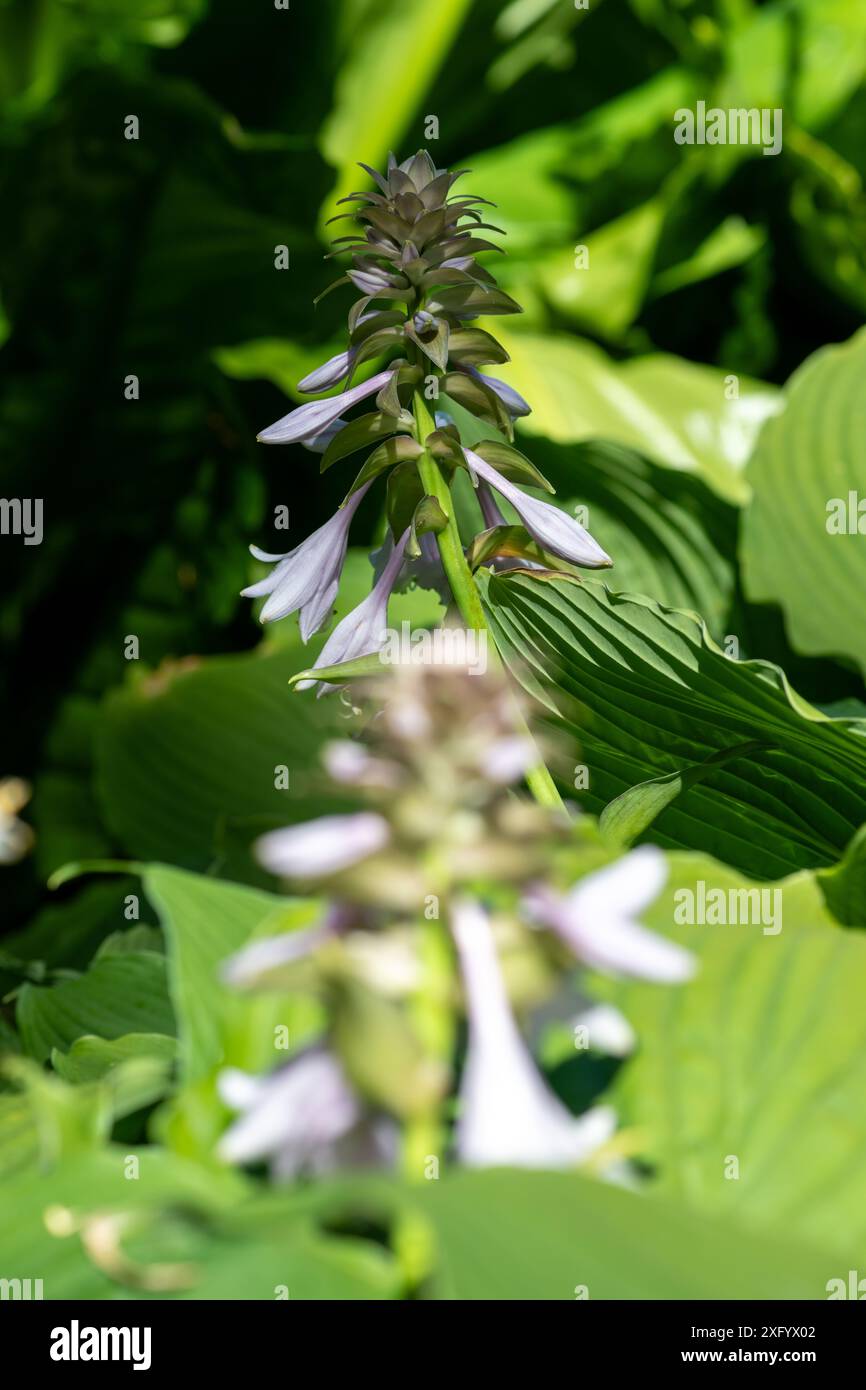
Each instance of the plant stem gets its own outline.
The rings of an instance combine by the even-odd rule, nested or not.
[[[436,498],[448,519],[446,527],[436,535],[440,556],[456,604],[467,627],[489,634],[489,628],[475,581],[465,557],[457,523],[451,492],[435,458],[426,450],[418,459],[419,474],[426,492]],[[526,773],[526,781],[535,799],[543,806],[563,810],[563,803],[550,772],[541,757]],[[421,391],[415,391],[413,404],[419,442],[423,441],[436,427]],[[517,709],[516,716],[522,730],[531,735],[522,713]],[[489,643],[498,661],[498,651],[492,637]]]
[[[455,1024],[453,1008],[453,957],[448,932],[439,918],[425,919],[420,923],[422,980],[420,989],[411,1006],[416,1030],[427,1053],[443,1066],[443,1075],[451,1075],[455,1040]],[[430,1158],[437,1158],[441,1167],[444,1162],[446,1135],[441,1102],[437,1102],[427,1113],[412,1118],[406,1125],[403,1142],[403,1166],[408,1180],[417,1181],[426,1175],[426,1166]]]

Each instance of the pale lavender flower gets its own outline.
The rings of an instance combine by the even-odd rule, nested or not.
[[[625,1057],[633,1051],[637,1042],[637,1034],[620,1010],[609,1004],[601,1003],[587,1009],[572,1020],[573,1030],[580,1028],[586,1031],[589,1048],[593,1051],[603,1053],[613,1057]]]
[[[471,366],[465,366],[461,369],[492,391],[499,399],[512,419],[525,416],[531,413],[532,408],[517,390],[500,379],[490,376]]]
[[[479,479],[477,490],[477,498],[486,527],[491,528],[507,525],[506,519],[498,505],[489,484]]]
[[[468,1166],[515,1166],[535,1168],[569,1167],[584,1161],[612,1137],[616,1121],[612,1109],[598,1106],[579,1117],[573,1116],[550,1090],[539,1073],[513,1019],[500,969],[489,919],[479,904],[465,899],[454,906],[451,923],[458,952],[467,1002],[469,1025],[468,1049],[460,1089],[460,1112],[456,1131],[458,1156]]]
[[[506,519],[499,508],[489,484],[482,480],[478,480],[477,497],[484,521],[487,528],[507,525]],[[490,562],[492,569],[503,573],[514,569],[544,570],[545,564],[524,556],[494,556]]]
[[[326,391],[340,383],[348,374],[354,358],[357,354],[355,350],[349,349],[333,356],[298,382],[298,389],[306,393],[315,394]]]
[[[373,811],[353,814],[328,816],[271,832],[257,840],[255,848],[259,862],[272,873],[287,878],[308,879],[334,873],[350,866],[384,848],[389,841],[390,831],[387,820]]]
[[[580,960],[591,966],[621,975],[668,983],[681,983],[694,975],[697,964],[692,953],[642,926],[635,917],[654,901],[666,881],[668,869],[664,854],[654,846],[642,846],[610,865],[582,879],[567,895],[560,895],[541,883],[528,892],[525,903],[532,917],[561,936]]]
[[[335,386],[348,375],[358,354],[358,348],[351,348],[336,354],[304,377],[298,384],[298,390],[310,394],[317,394],[328,390]],[[357,327],[375,316],[375,311],[370,311],[360,315],[357,321]],[[348,422],[340,420],[339,428],[343,427]],[[332,433],[337,434],[340,429],[334,429]]]
[[[282,618],[300,609],[300,632],[304,642],[322,626],[334,603],[345,558],[351,521],[363,497],[372,484],[372,480],[360,488],[328,521],[291,552],[281,555],[269,554],[254,546],[249,547],[255,558],[276,565],[270,574],[241,591],[244,597],[270,596],[261,611],[260,621],[264,623]]]
[[[399,276],[393,276],[383,269],[379,268],[369,268],[365,269],[353,269],[348,271],[348,277],[355,286],[364,294],[374,298],[382,291],[398,288],[409,283]]]
[[[528,495],[501,475],[498,471],[471,449],[464,447],[463,451],[471,471],[490,484],[511,503],[527,530],[543,548],[576,565],[591,568],[609,567],[613,564],[610,558],[585,529],[562,509]]]
[[[323,1047],[314,1047],[296,1056],[270,1075],[259,1078],[229,1067],[218,1076],[218,1091],[225,1104],[242,1114],[221,1137],[217,1153],[228,1163],[242,1164],[268,1159],[274,1176],[287,1179],[302,1173],[319,1175],[350,1166],[381,1165],[391,1163],[396,1149],[396,1129],[390,1121],[370,1116],[352,1088],[336,1055]]]
[[[403,556],[410,532],[408,527],[396,544],[380,576],[368,596],[338,624],[326,643],[312,669],[320,669],[346,662],[381,650],[386,640],[388,601],[403,562]],[[316,684],[315,678],[298,682],[295,689],[304,690]],[[323,683],[323,691],[331,687]]]
[[[399,769],[393,764],[372,756],[363,745],[355,741],[347,739],[330,742],[322,748],[322,762],[332,780],[340,785],[383,788],[393,788],[399,784],[400,778]]]
[[[332,421],[317,434],[307,437],[299,441],[303,447],[312,452],[323,454],[333,440],[349,422],[341,417]]]
[[[391,368],[376,374],[367,381],[336,396],[301,405],[261,432],[257,437],[260,442],[268,444],[281,444],[314,441],[340,416],[341,412],[359,401],[377,393],[387,384],[395,369]]]
[[[512,735],[499,738],[485,750],[482,763],[482,772],[494,783],[508,785],[524,775],[526,771],[538,761],[538,752],[529,736]]]

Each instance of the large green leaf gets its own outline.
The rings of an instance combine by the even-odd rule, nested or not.
[[[586,264],[576,264],[577,247],[569,247],[545,258],[536,268],[536,278],[539,288],[564,318],[584,331],[595,332],[613,344],[620,340],[639,312],[649,282],[653,261],[667,210],[667,201],[660,194],[581,238],[579,245],[581,256],[586,251]]]
[[[220,966],[260,928],[266,932],[309,925],[315,914],[315,905],[284,899],[239,885],[191,874],[168,866],[151,866],[144,875],[145,890],[157,909],[166,934],[171,994],[178,1021],[181,1077],[186,1081],[198,1080],[225,1057],[227,1020],[236,1003],[234,993],[220,980]],[[272,1038],[269,1052],[274,1060]]]
[[[826,1297],[826,1282],[836,1271],[833,1259],[820,1253],[820,1243],[797,1245],[786,1233],[759,1240],[729,1223],[711,1221],[672,1202],[652,1199],[574,1175],[499,1171],[458,1173],[419,1192],[419,1200],[437,1232],[442,1260],[441,1286],[443,1297],[462,1300],[689,1299],[818,1299]]]
[[[612,182],[604,176],[621,169],[630,151],[635,150],[635,166],[630,172],[631,179],[640,179],[648,197],[661,177],[677,163],[677,152],[669,137],[671,112],[691,99],[693,78],[682,68],[670,66],[612,100],[595,107],[576,121],[529,131],[466,160],[479,193],[497,204],[495,221],[507,233],[508,258],[502,262],[502,277],[510,283],[532,278],[537,267],[546,265],[537,255],[548,246],[558,256],[563,246],[586,240],[577,229],[595,225],[592,202]],[[647,158],[647,141],[658,133],[661,137],[651,160]]]
[[[694,885],[697,865],[682,865],[647,921],[700,951],[700,970],[690,984],[663,988],[634,983],[605,987],[640,1036],[640,1051],[618,1076],[612,1095],[624,1123],[636,1125],[643,1142],[638,1152],[656,1168],[655,1185],[668,1194],[744,1225],[779,1230],[842,1252],[866,1239],[866,1033],[862,1005],[866,983],[866,942],[861,933],[806,925],[811,914],[782,888],[782,930],[774,935],[749,925],[671,926],[677,892],[684,882]],[[733,888],[732,876],[707,864],[699,872],[708,887]]]
[[[97,959],[83,976],[48,987],[26,984],[20,992],[17,1007],[17,1020],[25,1050],[40,1061],[48,1060],[54,1047],[64,1052],[80,1037],[89,1033],[105,1039],[115,1039],[129,1033],[174,1034],[174,1018],[168,994],[165,957],[152,951],[109,956]]]
[[[333,702],[292,700],[287,682],[292,674],[311,660],[295,639],[286,648],[272,653],[220,658],[158,674],[108,698],[97,742],[97,788],[108,824],[126,851],[141,860],[165,859],[190,868],[207,869],[230,853],[233,836],[246,841],[265,829],[314,814],[330,800],[316,784],[317,753],[338,712]],[[279,786],[278,768],[288,768],[289,788]]]
[[[510,327],[502,330],[498,323],[493,330],[513,359],[501,373],[530,403],[534,412],[521,422],[521,429],[562,442],[603,439],[626,445],[666,466],[695,473],[724,499],[741,505],[749,495],[742,472],[762,421],[777,408],[777,389],[742,378],[729,379],[722,371],[660,354],[616,364],[599,348],[578,338],[527,333]]]
[[[325,156],[338,171],[337,185],[328,201],[326,216],[333,214],[332,202],[367,183],[367,176],[355,167],[359,160],[380,168],[390,148],[398,146],[422,96],[442,63],[470,8],[469,0],[440,0],[432,10],[425,0],[406,0],[398,6],[350,7],[346,13],[347,27],[354,21],[354,28],[345,35],[348,50],[341,68],[333,109],[320,135],[320,145]],[[371,100],[385,73],[399,74],[399,80],[390,80],[386,99]]]
[[[74,1084],[98,1081],[105,1082],[110,1094],[113,1114],[118,1118],[150,1104],[166,1094],[170,1084],[169,1079],[177,1051],[177,1042],[174,1037],[163,1034],[125,1034],[113,1040],[87,1035],[78,1038],[66,1053],[53,1050],[52,1062],[55,1069],[64,1080]]]
[[[666,609],[640,596],[611,594],[600,582],[541,581],[522,575],[492,577],[487,585],[486,605],[497,639],[519,678],[541,699],[572,742],[567,748],[572,764],[585,764],[589,775],[584,804],[594,813],[635,784],[703,762],[710,755],[754,740],[767,744],[766,750],[731,761],[677,797],[653,823],[651,837],[667,847],[705,849],[757,878],[780,876],[799,868],[834,864],[866,814],[866,727],[861,720],[831,720],[794,694],[780,669],[760,661],[736,662],[719,650],[695,615]]]
[[[17,1218],[0,1233],[0,1257],[6,1277],[40,1277],[45,1300],[173,1297],[200,1299],[311,1300],[382,1299],[400,1296],[400,1269],[391,1252],[373,1240],[331,1234],[319,1229],[300,1203],[249,1202],[249,1184],[235,1173],[198,1164],[146,1146],[136,1154],[140,1170],[130,1181],[128,1148],[113,1146],[63,1161],[48,1175],[22,1173],[6,1184],[4,1196]],[[82,1238],[92,1213],[106,1222],[116,1217],[123,1248],[112,1250],[108,1227],[87,1249]]]
[[[862,927],[866,926],[866,825],[854,836],[838,864],[831,868],[819,872],[818,879],[826,901],[834,915],[842,924]]]
[[[745,588],[751,600],[781,604],[792,645],[805,654],[848,658],[866,672],[866,631],[852,616],[852,606],[866,591],[866,406],[862,392],[866,366],[866,330],[843,345],[821,349],[790,379],[785,413],[765,426],[747,472],[754,496],[743,517],[741,552]]]
[[[587,527],[615,562],[608,582],[615,590],[642,593],[667,605],[697,610],[717,637],[727,632],[723,624],[734,593],[736,511],[695,477],[657,465],[634,450],[613,444],[597,442],[566,446],[538,438],[526,444],[533,461],[556,487],[557,501],[572,513],[577,506],[587,507]]]

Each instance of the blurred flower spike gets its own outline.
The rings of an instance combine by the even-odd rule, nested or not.
[[[222,1139],[222,1156],[239,1163],[269,1157],[276,1175],[323,1170],[351,1152],[354,1161],[392,1162],[401,1151],[409,1173],[417,1175],[426,1155],[450,1155],[462,1165],[563,1168],[587,1162],[614,1170],[616,1114],[604,1103],[576,1116],[553,1094],[524,1038],[523,1024],[564,993],[575,962],[611,973],[673,984],[688,980],[696,966],[689,952],[646,929],[638,919],[664,886],[667,870],[663,852],[648,846],[603,865],[591,829],[515,795],[514,787],[534,753],[511,691],[499,677],[473,678],[459,669],[406,667],[366,685],[366,694],[383,700],[361,743],[345,740],[326,747],[324,762],[339,787],[352,790],[363,809],[272,832],[257,843],[260,862],[272,872],[330,902],[318,925],[253,943],[225,964],[224,977],[237,988],[312,988],[323,1001],[329,1025],[321,1043],[263,1080],[229,1072],[221,1085],[225,1101],[241,1113]]]

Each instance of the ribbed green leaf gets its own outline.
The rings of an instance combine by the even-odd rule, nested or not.
[[[708,890],[746,887],[725,867],[675,856],[671,885],[645,917],[648,924],[700,952],[700,968],[693,982],[669,988],[636,983],[599,986],[625,1014],[641,1039],[640,1050],[617,1077],[611,1097],[624,1123],[636,1126],[643,1141],[638,1153],[654,1167],[657,1188],[727,1220],[777,1231],[842,1252],[866,1239],[866,1028],[862,1005],[866,984],[866,942],[861,933],[828,927],[820,905],[809,907],[802,894],[818,895],[802,876],[765,893],[781,893],[776,915],[781,931],[766,933],[760,925],[673,926],[678,892],[702,878]],[[848,1269],[827,1268],[826,1278]]]
[[[593,344],[572,337],[535,334],[497,325],[497,334],[512,359],[503,375],[532,405],[534,413],[521,422],[520,432],[542,435],[561,443],[603,439],[631,447],[660,464],[697,475],[721,497],[740,505],[749,497],[743,470],[762,421],[777,408],[778,390],[743,378],[727,378],[721,371],[658,353],[617,364]]]
[[[152,951],[109,956],[97,960],[83,976],[48,987],[26,985],[20,992],[17,1008],[17,1021],[25,1050],[39,1061],[48,1060],[54,1047],[64,1052],[80,1037],[88,1033],[107,1039],[115,1039],[129,1033],[174,1034],[175,1024],[168,992],[165,957]]]
[[[799,1245],[786,1234],[760,1240],[727,1222],[712,1221],[675,1203],[638,1195],[573,1174],[495,1170],[482,1173],[463,1172],[437,1183],[421,1184],[418,1200],[437,1232],[442,1266],[439,1285],[443,1297],[462,1300],[573,1301],[578,1298],[636,1300],[719,1299],[825,1299],[826,1281],[835,1268],[819,1246]]]
[[[317,752],[336,716],[325,702],[292,702],[287,683],[296,670],[317,655],[319,640],[307,651],[294,639],[286,648],[269,655],[249,655],[212,659],[191,670],[179,669],[108,697],[96,748],[97,788],[108,825],[125,850],[139,860],[167,860],[187,867],[205,869],[228,854],[234,846],[273,826],[303,818],[331,804],[326,795],[314,792]],[[278,768],[288,768],[288,787],[283,790]]]
[[[663,608],[642,597],[612,594],[598,581],[542,583],[520,575],[491,577],[485,601],[497,640],[520,679],[540,697],[569,739],[568,755],[573,765],[586,765],[589,777],[583,803],[595,813],[630,786],[702,761],[717,752],[754,740],[768,744],[766,750],[719,769],[677,798],[655,821],[651,837],[666,847],[703,849],[759,878],[834,863],[866,815],[866,723],[827,718],[793,693],[780,669],[763,662],[736,662],[723,654],[694,615]]]
[[[866,368],[866,330],[845,344],[819,350],[790,380],[785,412],[765,427],[747,471],[754,496],[743,518],[741,553],[745,588],[751,600],[781,604],[792,645],[803,654],[849,658],[866,673],[866,627],[851,610],[866,592],[866,402],[863,385]]]
[[[234,1004],[233,992],[221,981],[219,970],[226,959],[239,949],[262,924],[269,923],[271,931],[309,924],[315,914],[316,907],[156,864],[147,870],[143,885],[159,913],[167,938],[170,988],[178,1023],[181,1078],[191,1082],[203,1076],[223,1058],[226,1020]]]

